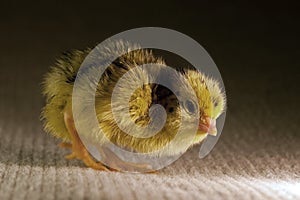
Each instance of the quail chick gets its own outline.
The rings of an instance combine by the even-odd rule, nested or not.
[[[111,101],[112,93],[117,82],[124,74],[140,65],[151,63],[157,64],[162,66],[166,65],[163,59],[155,56],[150,50],[140,49],[132,51],[132,49],[137,49],[137,45],[126,42],[119,41],[113,42],[104,48],[98,50],[103,57],[113,55],[118,55],[119,52],[127,52],[112,62],[105,71],[97,85],[95,97],[95,108],[99,125],[106,137],[111,142],[117,145],[135,152],[144,153],[153,152],[160,149],[170,142],[175,136],[180,124],[181,115],[189,116],[198,115],[199,119],[198,131],[193,137],[191,145],[199,143],[209,134],[215,135],[217,133],[216,126],[216,120],[220,114],[224,111],[225,105],[225,96],[216,80],[207,77],[199,71],[184,67],[178,71],[188,82],[195,93],[197,99],[189,99],[182,103],[184,110],[180,110],[180,103],[176,96],[186,95],[186,88],[178,86],[176,91],[174,92],[161,85],[153,83],[146,84],[141,87],[136,89],[132,95],[129,102],[129,108],[130,116],[134,123],[140,126],[147,126],[149,123],[149,108],[155,104],[160,104],[165,108],[167,115],[164,127],[156,134],[148,138],[139,137],[135,137],[124,132],[119,127],[114,118],[111,107]],[[72,110],[72,96],[73,88],[77,73],[82,63],[91,50],[90,48],[83,51],[75,50],[68,53],[64,53],[57,61],[46,75],[43,82],[43,94],[46,98],[46,104],[41,113],[45,131],[53,135],[62,140],[60,147],[70,148],[73,152],[65,158],[72,159],[76,158],[81,160],[89,167],[100,170],[119,170],[124,166],[124,162],[110,151],[104,148],[102,152],[104,157],[115,160],[114,164],[109,167],[102,163],[96,161],[89,153],[79,138],[74,122]],[[175,147],[164,152],[161,156],[166,156],[179,154],[187,150],[187,146],[181,146],[180,143]],[[99,144],[105,146],[105,140],[102,140],[100,135],[91,132],[94,142]],[[138,168],[142,168],[146,166],[132,163],[126,163],[127,167]],[[191,140],[183,135],[180,140]],[[141,77],[135,77],[130,81],[135,81],[135,78]]]

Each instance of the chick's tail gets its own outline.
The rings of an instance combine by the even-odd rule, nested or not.
[[[46,99],[46,104],[42,110],[40,118],[43,122],[43,125],[46,132],[51,134],[66,141],[70,141],[71,137],[67,130],[64,122],[64,118],[63,114],[66,109],[71,109],[72,95],[73,86],[76,76],[78,69],[88,53],[91,51],[88,49],[84,51],[75,50],[67,53],[62,54],[61,56],[51,68],[49,72],[45,76],[42,83],[42,93]]]

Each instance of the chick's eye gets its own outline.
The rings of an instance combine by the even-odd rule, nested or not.
[[[195,114],[196,108],[195,103],[189,100],[188,99],[185,103],[185,107],[188,112],[193,114],[194,112]]]
[[[214,103],[214,107],[217,107],[219,104],[216,100]]]

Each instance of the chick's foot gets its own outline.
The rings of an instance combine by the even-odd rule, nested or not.
[[[72,115],[65,111],[64,116],[65,124],[67,129],[71,136],[71,138],[72,144],[65,143],[61,143],[59,146],[63,148],[70,148],[72,149],[72,153],[64,157],[67,159],[78,159],[83,161],[85,165],[91,168],[98,170],[109,171],[109,169],[103,164],[99,162],[96,162],[93,158],[89,153],[81,141],[79,137],[73,121]]]
[[[100,149],[99,150],[99,151],[104,161],[108,166],[116,171],[134,172],[151,173],[155,173],[158,171],[153,170],[151,165],[147,164],[140,163],[136,163],[125,161],[121,159],[113,152],[109,149],[104,147]]]

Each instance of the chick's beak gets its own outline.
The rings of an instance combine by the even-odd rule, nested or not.
[[[211,135],[216,136],[217,134],[216,123],[216,119],[212,119],[209,117],[205,117],[203,123],[202,120],[199,124],[199,130],[200,130]]]

